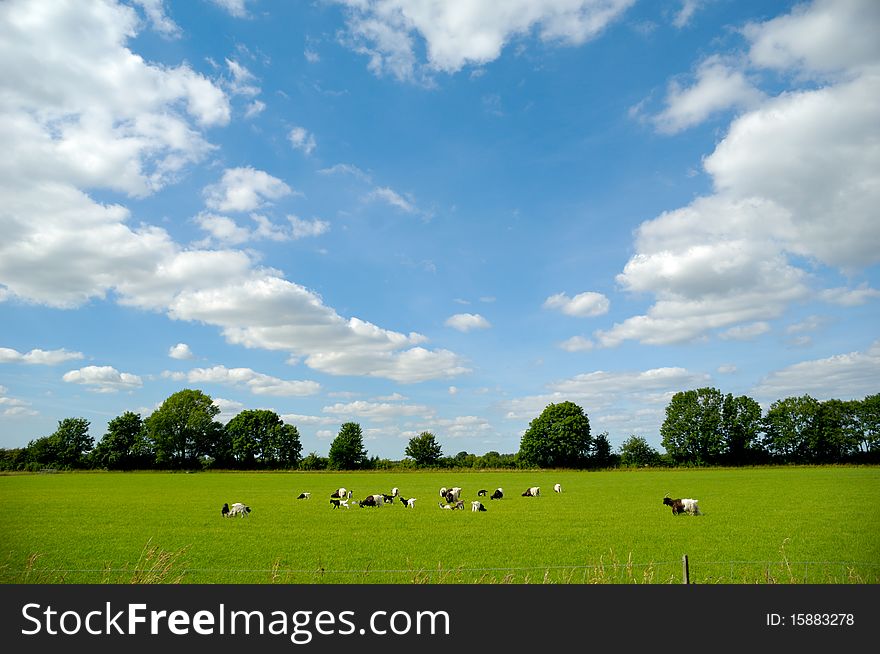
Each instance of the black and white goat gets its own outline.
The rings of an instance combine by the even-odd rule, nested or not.
[[[663,504],[671,507],[673,516],[682,513],[686,513],[690,515],[702,515],[698,505],[698,500],[689,498],[679,498],[675,499],[671,498],[667,495],[663,500]]]
[[[530,487],[520,495],[526,497],[538,497],[540,493],[540,487]]]
[[[250,507],[242,503],[234,503],[230,509],[226,517],[232,517],[237,515],[241,517],[246,517],[251,511]]]
[[[221,509],[221,515],[224,517],[228,517],[228,515],[230,511],[228,503],[224,503],[223,507]]]
[[[361,508],[368,507],[374,507],[381,506],[381,500],[377,502],[374,495],[369,495],[359,502],[357,503]]]
[[[303,492],[296,498],[300,500],[305,499],[309,499],[311,493],[309,492]]]
[[[503,497],[503,492],[502,488],[497,488],[490,497],[491,500],[502,499]]]
[[[557,493],[561,493],[562,491],[562,487],[560,483],[556,483],[555,485],[554,483],[554,491]]]
[[[488,491],[484,489],[480,489],[477,494],[478,494],[479,497],[482,497],[487,495]]]
[[[350,499],[351,495],[351,491],[343,487],[341,487],[336,490],[329,496],[332,498],[343,498]]]
[[[487,511],[486,507],[478,500],[471,501],[471,508],[472,512]]]
[[[415,504],[416,498],[405,498],[402,496],[398,496],[400,502],[407,508],[414,508]]]

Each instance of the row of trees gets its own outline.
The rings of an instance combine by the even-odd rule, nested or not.
[[[722,393],[713,387],[675,393],[668,405],[660,433],[665,454],[655,450],[643,437],[632,435],[614,453],[607,432],[592,436],[589,418],[582,408],[573,402],[552,403],[528,425],[516,454],[489,452],[481,456],[463,452],[445,458],[435,435],[426,431],[409,440],[403,462],[369,457],[359,423],[344,423],[325,458],[313,452],[304,457],[297,427],[287,424],[272,410],[244,410],[224,425],[216,420],[219,409],[203,391],[186,389],[171,395],[146,419],[130,411],[108,422],[107,432],[96,445],[89,433],[89,422],[83,418],[64,418],[53,434],[33,440],[24,448],[0,451],[0,470],[21,470],[94,468],[115,470],[220,468],[225,469],[256,469],[351,470],[398,467],[545,468],[604,468],[617,466],[696,465],[750,465],[768,463],[827,463],[880,460],[880,393],[857,401],[830,400],[821,402],[807,395],[775,401],[765,413],[753,398]]]

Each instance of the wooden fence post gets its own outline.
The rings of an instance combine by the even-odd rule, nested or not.
[[[689,577],[689,571],[688,556],[685,554],[682,559],[682,569],[683,579],[682,584],[690,584]]]

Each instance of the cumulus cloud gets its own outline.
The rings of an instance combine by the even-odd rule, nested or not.
[[[749,66],[797,73],[789,79],[796,85],[814,74],[828,80],[823,86],[809,82],[772,97],[754,98],[756,104],[735,119],[714,151],[702,163],[713,181],[714,193],[643,223],[636,232],[636,251],[616,280],[625,291],[653,294],[655,301],[645,314],[631,317],[593,335],[601,345],[612,346],[629,339],[657,345],[705,338],[715,330],[737,330],[781,316],[793,302],[815,296],[812,268],[823,265],[853,271],[880,262],[880,232],[876,228],[876,207],[880,205],[880,189],[875,172],[880,169],[880,73],[880,53],[873,30],[880,6],[867,0],[834,3],[817,0],[777,19],[747,26],[742,32],[753,46],[747,55]],[[850,294],[837,288],[821,293],[822,298],[857,302],[869,299],[872,294],[867,292]],[[845,47],[841,39],[852,39],[851,47]],[[799,38],[799,29],[811,38]]]
[[[591,416],[596,411],[619,413],[625,413],[631,409],[650,407],[651,415],[661,414],[673,394],[684,389],[705,386],[709,381],[709,376],[679,367],[664,367],[644,371],[624,372],[597,371],[578,375],[552,383],[547,388],[547,393],[505,401],[501,406],[509,419],[533,419],[550,403],[573,401],[584,407]],[[623,430],[627,425],[620,425]]]
[[[281,180],[263,171],[257,170],[252,167],[240,167],[225,170],[221,180],[216,184],[208,186],[204,190],[206,205],[211,209],[222,211],[247,212],[255,210],[270,200],[276,200],[291,194],[293,190]]]
[[[559,347],[564,350],[570,352],[579,352],[592,350],[595,346],[594,342],[591,340],[582,336],[574,336],[560,343]]]
[[[610,305],[608,298],[602,294],[594,292],[584,292],[570,298],[564,293],[558,293],[547,298],[544,303],[543,308],[556,309],[567,315],[578,317],[592,317],[602,315],[608,312]]]
[[[435,72],[455,73],[467,65],[480,66],[497,59],[509,40],[535,32],[544,42],[579,45],[595,37],[632,5],[635,0],[508,0],[504,2],[488,0],[336,0],[348,8],[347,25],[344,43],[369,59],[368,68],[377,75],[390,75],[400,80],[425,82]],[[426,61],[422,64],[417,53],[420,49],[423,40]]]
[[[763,321],[758,321],[753,323],[744,325],[740,325],[731,328],[719,334],[719,337],[725,340],[739,340],[741,341],[752,340],[763,334],[769,332],[771,328],[769,324]]]
[[[7,387],[0,385],[0,417],[9,418],[37,416],[38,412],[30,408],[31,404],[27,401],[9,396]]]
[[[214,383],[246,388],[255,395],[264,395],[294,397],[313,395],[320,391],[320,384],[313,381],[299,381],[285,380],[256,372],[249,368],[227,368],[221,364],[210,368],[197,368],[189,371],[186,376],[187,380],[191,383]]]
[[[680,28],[687,26],[696,12],[704,4],[705,0],[682,0],[682,5],[678,12],[675,15],[672,22],[675,27]]]
[[[108,189],[139,197],[155,193],[192,162],[200,160],[212,150],[200,130],[229,122],[229,103],[222,89],[187,66],[154,66],[130,51],[126,43],[137,35],[137,11],[115,2],[37,4],[13,0],[0,3],[0,60],[20,62],[0,78],[0,216],[0,301],[16,299],[69,309],[108,296],[127,306],[163,312],[174,319],[198,321],[220,328],[230,342],[286,352],[329,374],[370,375],[408,382],[451,377],[468,372],[458,354],[422,347],[424,336],[390,331],[355,318],[342,318],[314,293],[281,277],[278,271],[261,268],[249,252],[231,249],[186,248],[175,242],[166,230],[149,224],[131,224],[130,210],[120,204],[96,202],[82,188]],[[223,212],[250,212],[293,192],[283,181],[253,167],[228,168],[218,182],[205,190],[207,206],[216,218],[204,221],[211,234],[239,238],[238,226],[220,219]],[[251,237],[271,238],[279,226],[254,218]],[[316,233],[320,223],[298,227]],[[81,383],[92,371],[71,376]]]
[[[55,365],[72,360],[83,359],[84,355],[79,352],[72,352],[65,349],[60,349],[47,351],[40,349],[33,349],[24,354],[14,349],[8,348],[0,348],[0,363],[20,363],[36,365]]]
[[[772,373],[766,377],[751,391],[751,395],[766,404],[783,398],[808,394],[819,400],[836,399],[860,399],[877,392],[877,379],[880,379],[880,341],[875,341],[864,351],[857,351],[825,358],[801,362]]]
[[[477,329],[487,329],[491,327],[491,323],[485,318],[479,314],[461,313],[449,317],[445,322],[446,325],[462,332],[468,332]]]
[[[105,393],[113,393],[122,390],[132,390],[142,386],[142,381],[140,377],[130,373],[121,372],[110,366],[87,366],[76,370],[72,370],[64,374],[62,378],[64,382],[84,385],[94,392]]]
[[[683,88],[679,82],[674,80],[670,83],[667,93],[665,109],[652,119],[660,132],[673,134],[704,121],[710,116],[722,110],[754,107],[765,97],[747,78],[744,72],[731,65],[718,56],[711,56],[700,64],[695,75],[696,79],[693,85]]]
[[[288,219],[291,226],[291,235],[293,239],[297,239],[320,236],[328,231],[330,227],[329,222],[318,219],[306,220],[289,214]]]
[[[195,358],[188,344],[184,343],[178,343],[170,348],[169,347],[168,357],[179,360],[189,360]]]
[[[855,289],[850,289],[845,287],[841,287],[823,290],[820,294],[820,298],[826,302],[843,306],[860,306],[872,300],[880,298],[880,290],[870,288],[866,283]]]

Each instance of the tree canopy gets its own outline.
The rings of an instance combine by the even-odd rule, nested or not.
[[[418,436],[411,438],[405,450],[405,455],[413,459],[416,465],[421,467],[435,465],[439,460],[442,455],[442,450],[434,435],[430,432],[425,431]]]
[[[186,467],[198,467],[200,456],[214,456],[218,444],[222,442],[223,427],[213,419],[221,412],[210,396],[199,390],[185,389],[170,395],[157,410],[146,419],[147,434],[155,451],[157,464],[161,467],[181,468]]]
[[[338,470],[354,470],[366,468],[369,460],[366,449],[364,448],[361,428],[358,423],[348,422],[342,425],[338,434],[330,446],[328,457],[328,468]]]
[[[540,415],[532,421],[522,437],[517,458],[523,466],[583,468],[587,466],[592,443],[589,419],[580,406],[568,401],[557,404],[549,404]]]

